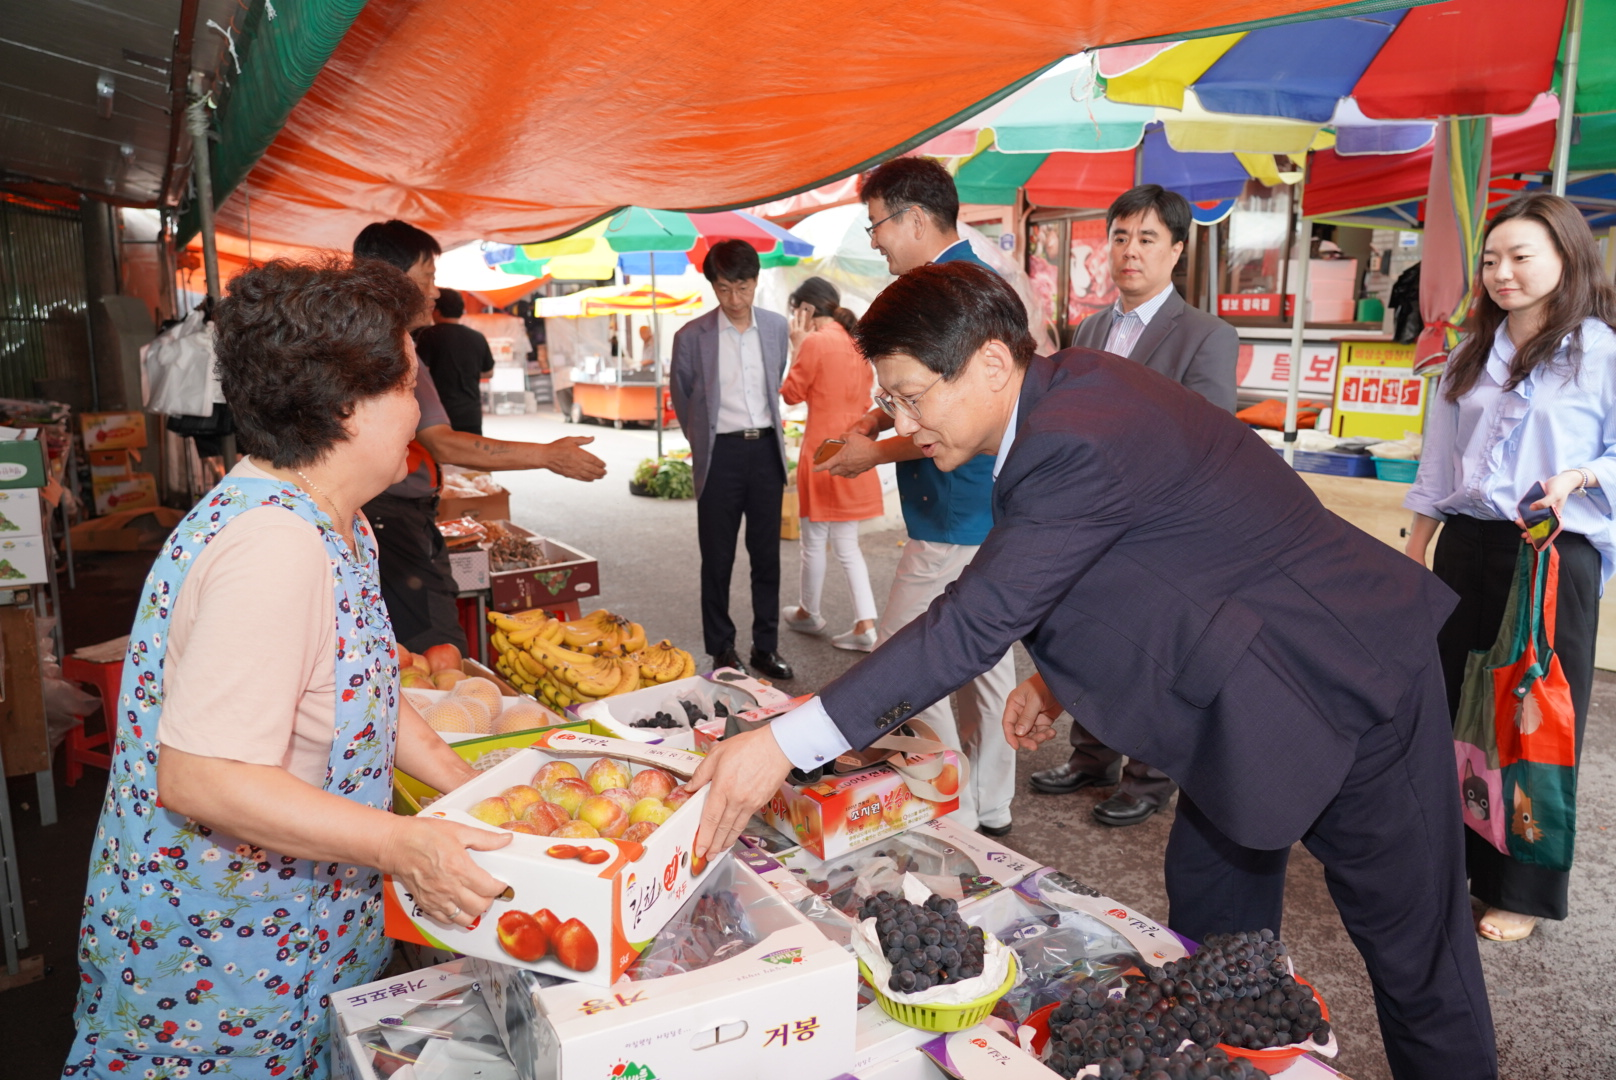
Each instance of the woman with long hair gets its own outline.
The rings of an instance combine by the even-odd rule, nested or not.
[[[851,479],[814,471],[809,462],[825,439],[839,437],[869,410],[874,373],[851,339],[857,320],[841,303],[839,291],[825,278],[809,277],[790,296],[794,358],[780,392],[787,404],[809,403],[803,448],[804,460],[797,469],[802,559],[800,604],[784,613],[785,626],[800,633],[823,634],[827,625],[819,610],[827,563],[827,543],[834,552],[847,577],[854,601],[855,624],[851,630],[830,639],[835,648],[868,652],[876,645],[876,604],[858,538],[858,522],[883,514],[880,480],[873,470]]]
[[[1460,596],[1438,639],[1451,706],[1456,712],[1469,653],[1489,650],[1499,634],[1522,540],[1517,504],[1537,482],[1545,493],[1532,507],[1554,509],[1564,527],[1559,537],[1558,613],[1553,644],[1572,694],[1579,757],[1592,685],[1600,593],[1616,562],[1616,537],[1608,493],[1616,483],[1616,293],[1605,275],[1596,242],[1579,211],[1563,198],[1537,191],[1514,198],[1486,228],[1477,292],[1460,346],[1454,350],[1429,411],[1422,463],[1404,505],[1415,512],[1406,554],[1421,562],[1440,523],[1432,570]],[[1521,863],[1467,829],[1467,859],[1472,895],[1487,905],[1477,930],[1492,941],[1525,939],[1540,918],[1566,918],[1568,873]]]

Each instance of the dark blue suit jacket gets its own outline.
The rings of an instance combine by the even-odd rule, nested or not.
[[[1032,361],[1020,398],[1018,430],[994,491],[995,526],[973,562],[926,613],[823,691],[823,704],[851,744],[858,748],[990,667],[1015,640],[1022,640],[1051,689],[1072,715],[1108,746],[1156,765],[1173,778],[1228,836],[1249,847],[1275,849],[1297,841],[1338,791],[1366,729],[1391,719],[1435,656],[1434,638],[1456,598],[1422,566],[1330,513],[1278,454],[1225,410],[1141,365],[1099,351],[1073,349]]]

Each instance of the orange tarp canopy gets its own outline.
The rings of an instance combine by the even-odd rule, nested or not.
[[[816,0],[812,3],[648,4],[623,0],[371,0],[248,178],[253,235],[265,240],[347,250],[360,227],[379,218],[401,217],[433,233],[447,247],[477,238],[516,243],[561,235],[624,205],[693,209],[756,205],[840,177],[920,141],[1057,60],[1083,48],[1331,8],[1328,0],[1133,0],[1125,4],[1085,0]],[[239,187],[218,214],[220,228],[245,234],[244,199]]]

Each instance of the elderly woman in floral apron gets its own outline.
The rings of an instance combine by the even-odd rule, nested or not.
[[[469,926],[503,888],[466,855],[509,842],[483,831],[389,813],[394,765],[445,791],[475,775],[400,696],[394,637],[378,586],[376,544],[359,506],[402,477],[418,414],[412,391],[418,365],[407,331],[424,301],[407,277],[383,263],[309,265],[275,262],[238,276],[218,311],[217,367],[247,456],[194,508],[170,537],[148,576],[126,657],[111,775],[92,853],[80,939],[81,988],[64,1076],[165,1078],[207,1074],[285,1078],[326,1076],[331,993],[376,978],[388,957],[380,894],[383,872],[400,877],[429,916]]]

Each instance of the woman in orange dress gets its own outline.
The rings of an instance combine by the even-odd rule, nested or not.
[[[873,469],[851,479],[811,470],[812,456],[826,439],[837,438],[869,411],[874,374],[849,335],[857,323],[852,313],[840,305],[839,291],[824,278],[810,277],[791,294],[792,338],[796,353],[780,393],[788,404],[808,403],[802,459],[797,470],[802,554],[800,605],[783,613],[788,629],[820,636],[827,627],[819,609],[827,562],[827,543],[846,573],[853,598],[856,623],[850,631],[831,637],[836,648],[868,652],[875,646],[876,605],[858,539],[858,522],[883,515],[881,484]]]

